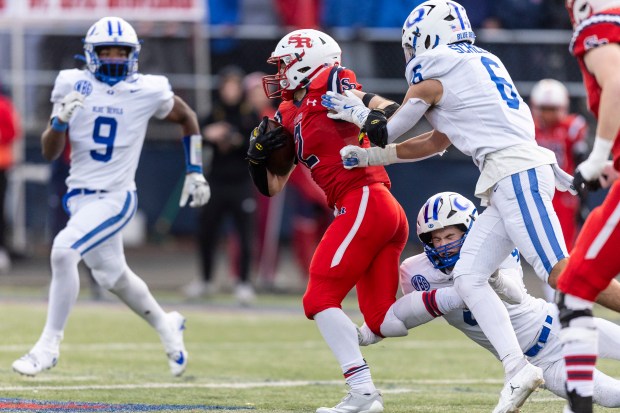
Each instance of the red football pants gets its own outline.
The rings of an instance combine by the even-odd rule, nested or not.
[[[342,301],[352,288],[356,285],[359,305],[365,321],[372,331],[377,333],[388,309],[395,301],[399,278],[399,260],[408,238],[408,225],[405,213],[400,205],[383,184],[374,184],[349,191],[337,203],[338,215],[327,229],[315,252],[310,266],[309,283],[303,299],[304,310],[307,317],[312,319],[314,315],[329,308],[341,308]]]
[[[614,183],[603,203],[592,211],[586,220],[571,252],[568,264],[558,279],[558,290],[593,302],[600,292],[606,288],[614,277],[620,274],[620,180]]]

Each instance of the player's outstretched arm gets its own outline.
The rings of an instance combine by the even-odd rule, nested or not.
[[[186,163],[186,174],[182,191],[179,203],[181,207],[186,206],[191,196],[190,207],[199,207],[206,204],[209,201],[211,194],[210,188],[203,174],[202,155],[202,137],[199,131],[199,127],[196,114],[180,97],[174,96],[174,101],[172,109],[165,119],[178,124],[182,127],[183,133],[183,145]]]
[[[593,148],[586,160],[577,166],[575,174],[575,186],[587,186],[586,183],[596,182],[601,175],[611,152],[615,140],[620,130],[620,75],[617,69],[620,64],[620,45],[613,43],[591,49],[587,52],[584,58],[585,65],[594,76],[601,89],[596,136]]]

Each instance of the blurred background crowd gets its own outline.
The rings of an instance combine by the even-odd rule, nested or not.
[[[175,91],[199,113],[204,141],[204,164],[213,195],[211,201],[199,211],[177,208],[183,177],[183,158],[178,130],[152,120],[136,178],[140,203],[139,210],[125,237],[129,247],[168,242],[184,242],[195,251],[199,269],[194,281],[179,290],[189,299],[205,298],[217,292],[216,263],[224,261],[225,272],[234,279],[234,294],[241,303],[251,303],[257,291],[276,291],[280,257],[285,254],[296,263],[296,274],[286,275],[303,280],[316,243],[333,215],[325,204],[324,197],[304,168],[297,168],[285,193],[270,199],[258,194],[250,181],[245,161],[249,133],[263,116],[272,116],[278,104],[264,97],[261,77],[276,70],[266,62],[278,40],[289,30],[305,27],[317,28],[331,34],[343,48],[343,65],[353,66],[364,88],[401,102],[404,88],[404,59],[400,44],[402,22],[420,0],[195,0],[191,2],[199,12],[189,18],[151,18],[147,12],[136,19],[126,16],[144,42],[140,56],[140,72],[167,75]],[[86,30],[100,15],[62,23],[62,18],[18,21],[0,17],[0,204],[7,207],[0,212],[0,234],[0,272],[10,272],[11,260],[48,253],[51,240],[67,219],[60,204],[69,163],[68,152],[52,164],[44,162],[40,154],[40,135],[51,113],[50,92],[58,70],[82,66],[73,56],[82,53],[82,40]],[[477,35],[476,44],[501,57],[523,98],[529,103],[533,88],[540,79],[551,78],[561,82],[563,97],[540,101],[536,110],[538,132],[552,136],[550,144],[559,156],[567,156],[569,173],[580,153],[587,152],[589,116],[585,107],[584,92],[577,64],[568,52],[571,30],[563,0],[461,0]],[[414,231],[418,206],[436,191],[456,191],[471,198],[478,172],[470,159],[451,149],[443,158],[388,168],[393,184],[393,191],[407,211],[411,229],[411,249],[420,248]],[[584,129],[580,129],[579,144],[553,142],[553,128],[571,113],[583,115]],[[577,226],[589,208],[602,199],[600,194],[571,204],[567,220]],[[0,11],[12,2],[0,1]],[[430,128],[422,121],[420,131]]]

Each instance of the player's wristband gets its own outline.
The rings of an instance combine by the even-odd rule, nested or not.
[[[68,128],[68,123],[61,122],[58,118],[59,117],[53,117],[51,123],[51,129],[57,132],[66,132]]]
[[[186,172],[189,173],[197,172],[198,173],[202,173],[202,137],[198,134],[193,135],[187,135],[182,138],[183,143],[186,165]]]
[[[370,102],[376,95],[377,94],[371,93],[367,93],[362,97],[362,102],[367,108]]]

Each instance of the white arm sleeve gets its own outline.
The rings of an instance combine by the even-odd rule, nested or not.
[[[399,110],[389,119],[387,124],[388,134],[388,143],[392,143],[395,139],[408,132],[419,121],[429,108],[431,106],[423,100],[418,98],[411,98],[401,106]]]

